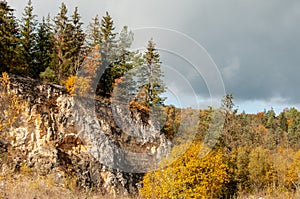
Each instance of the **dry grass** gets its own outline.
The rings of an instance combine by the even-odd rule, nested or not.
[[[41,176],[34,177],[24,174],[15,174],[13,175],[0,176],[0,199],[63,199],[111,199],[115,198],[122,199],[134,199],[129,197],[122,197],[104,196],[100,194],[94,193],[84,193],[79,191],[75,188],[55,185],[50,177],[39,177]],[[237,199],[287,199],[300,199],[300,192],[293,193],[287,192],[273,191],[270,193],[264,192],[256,194],[250,195],[241,195],[235,198]],[[137,199],[142,199],[140,198],[134,198]]]
[[[60,199],[111,199],[115,197],[111,196],[105,196],[94,193],[84,193],[79,191],[75,188],[59,186],[55,185],[52,180],[48,177],[36,177],[34,178],[27,175],[19,174],[18,175],[4,176],[0,176],[0,199]],[[116,197],[116,198],[121,199],[133,199],[128,197]]]
[[[237,199],[299,199],[300,197],[300,193],[282,192],[278,191],[274,191],[271,193],[262,193],[251,195],[241,195],[236,198]]]

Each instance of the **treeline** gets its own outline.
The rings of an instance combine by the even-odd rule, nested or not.
[[[132,53],[129,49],[133,40],[133,34],[125,25],[119,34],[115,31],[114,22],[111,16],[106,11],[106,15],[101,18],[98,15],[93,18],[85,31],[83,25],[77,6],[70,15],[67,6],[62,2],[59,12],[52,18],[48,15],[47,17],[43,17],[41,22],[38,22],[37,17],[34,13],[34,9],[30,0],[24,10],[22,19],[18,20],[14,15],[14,10],[9,6],[7,2],[2,0],[0,4],[0,72],[6,72],[29,77],[59,84],[66,86],[71,95],[75,93],[74,85],[79,87],[80,93],[90,90],[92,86],[96,87],[96,94],[106,97],[110,97],[115,86],[119,83],[124,81],[124,75],[129,71],[136,68],[131,74],[126,76],[128,80],[118,87],[127,87],[122,90],[128,89],[137,96],[133,101],[143,101],[148,108],[152,104],[160,104],[165,100],[159,96],[165,91],[165,87],[161,79],[163,76],[160,66],[160,57],[152,39],[149,40],[145,54],[137,51]],[[95,80],[97,80],[97,86],[93,85]],[[81,77],[76,76],[79,70]]]
[[[60,8],[60,11],[52,20],[49,15],[39,23],[37,19],[37,15],[34,14],[31,0],[29,0],[27,5],[22,13],[23,17],[19,20],[14,16],[14,10],[8,5],[6,1],[1,1],[0,7],[1,27],[0,35],[1,41],[1,53],[0,68],[1,72],[8,72],[30,77],[35,78],[40,78],[42,72],[48,71],[48,74],[43,76],[51,79],[50,73],[57,75],[57,81],[60,81],[68,75],[75,74],[76,70],[82,62],[81,58],[83,54],[83,47],[86,36],[82,29],[82,25],[81,18],[76,7],[71,17],[67,16],[68,11],[65,4],[63,2]]]
[[[206,110],[180,109],[171,106],[166,109],[168,117],[164,130],[167,136],[172,139],[175,146],[168,158],[162,161],[157,170],[146,174],[141,192],[145,198],[248,198],[252,196],[256,197],[279,198],[298,198],[300,183],[300,112],[294,108],[286,109],[277,116],[273,109],[255,114],[238,113],[233,107],[232,95],[227,95],[224,101],[224,110],[217,110],[210,108]],[[221,135],[216,137],[217,141],[210,152],[207,136],[212,138],[216,135]],[[195,117],[199,117],[198,126],[190,126],[184,122],[192,121]],[[197,132],[191,144],[186,141],[186,136]],[[216,122],[219,114],[223,115],[225,119],[224,124]],[[180,131],[180,126],[184,128],[184,132]],[[209,154],[203,154],[208,148]],[[184,151],[184,155],[179,155]]]

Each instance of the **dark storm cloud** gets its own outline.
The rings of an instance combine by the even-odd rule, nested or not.
[[[271,102],[278,98],[280,103],[293,104],[298,104],[300,97],[299,87],[300,86],[300,0],[290,0],[286,1],[280,0],[189,0],[183,1],[165,0],[161,1],[157,0],[148,1],[140,0],[111,0],[73,1],[69,0],[65,2],[71,7],[78,6],[86,23],[97,13],[103,15],[104,11],[108,10],[115,20],[118,30],[122,25],[127,25],[132,29],[144,27],[160,27],[174,29],[188,35],[204,46],[218,66],[223,78],[227,92],[231,92],[240,103],[251,100]],[[54,9],[54,15],[58,12],[57,8],[61,1],[55,1],[33,0],[34,5],[38,5],[36,9],[39,15],[44,15]],[[208,92],[203,79],[199,78],[188,77],[198,95],[206,97]],[[184,86],[179,84],[177,90],[188,95],[187,91]],[[16,8],[16,0],[9,0]],[[168,65],[177,64],[170,61]],[[172,43],[181,41],[168,41]]]
[[[207,22],[201,21],[198,24],[198,29],[192,28],[190,34],[194,34],[197,40],[201,41],[211,54],[221,70],[227,91],[233,93],[238,98],[245,100],[270,100],[275,97],[280,97],[291,103],[297,103],[300,96],[297,91],[300,83],[298,76],[300,69],[299,65],[300,61],[300,39],[299,37],[300,29],[297,24],[300,19],[300,2],[294,1],[282,2],[284,1],[235,1],[214,1],[206,4],[206,7],[201,9],[214,10],[214,12],[207,12],[201,18],[207,19]],[[185,28],[192,27],[192,23],[187,23]]]

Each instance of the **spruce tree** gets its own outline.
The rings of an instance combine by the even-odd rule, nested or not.
[[[85,34],[82,28],[81,16],[79,15],[78,11],[78,7],[75,7],[74,14],[73,12],[72,19],[72,40],[71,38],[72,44],[71,48],[72,56],[72,63],[70,69],[69,68],[70,74],[75,75],[77,70],[78,70],[81,65],[83,61],[83,54],[84,52],[83,47],[85,40]]]
[[[163,71],[162,73],[161,68],[160,56],[156,48],[155,49],[155,44],[151,38],[148,43],[147,50],[143,57],[144,59],[143,65],[140,68],[137,74],[138,82],[139,89],[140,89],[136,100],[141,103],[145,106],[149,108],[156,105],[162,105],[165,99],[161,96],[165,91],[166,86],[162,79],[163,75]]]
[[[36,72],[39,74],[47,69],[49,70],[47,71],[51,71],[51,63],[53,63],[53,56],[54,50],[53,52],[54,44],[54,36],[52,30],[52,25],[50,21],[50,16],[49,14],[46,20],[44,16],[40,24],[39,24],[37,36],[37,43],[36,64]],[[52,77],[48,77],[49,79],[54,78]],[[54,74],[54,71],[52,71],[52,74]],[[47,76],[44,77],[47,78]]]
[[[21,42],[22,46],[21,51],[22,64],[24,69],[24,73],[31,76],[32,77],[38,77],[39,73],[38,67],[36,64],[36,55],[37,51],[36,46],[36,41],[37,37],[36,28],[38,23],[36,19],[37,16],[33,14],[33,8],[31,0],[29,0],[27,5],[24,10],[21,27]]]
[[[136,52],[130,52],[129,49],[133,41],[133,32],[129,31],[127,26],[124,26],[122,30],[119,35],[118,42],[116,48],[116,57],[113,68],[112,67],[113,74],[115,77],[113,78],[117,78],[121,77],[128,71],[134,67],[133,60],[134,56],[136,56]]]
[[[71,66],[73,60],[72,59],[72,46],[73,48],[72,42],[73,44],[72,37],[72,26],[68,17],[67,14],[68,11],[66,6],[63,2],[60,7],[60,11],[57,15],[54,20],[55,25],[54,30],[55,39],[54,46],[54,62],[52,65],[54,71],[59,81],[63,81],[65,79],[70,75],[70,71],[69,70]]]
[[[87,52],[92,52],[95,47],[95,46],[100,45],[101,41],[101,29],[100,31],[101,25],[98,14],[92,20],[92,22],[88,25],[87,30],[86,44]]]
[[[78,8],[76,7],[74,12],[70,20],[67,14],[68,11],[66,6],[63,2],[60,8],[60,12],[57,15],[54,20],[55,25],[54,30],[55,39],[54,40],[54,63],[52,64],[52,68],[55,72],[58,79],[58,81],[62,82],[67,79],[70,75],[75,75],[77,70],[81,64],[83,60],[82,55],[82,49],[85,39],[85,35],[81,27],[82,23],[80,20],[81,17],[78,13]]]
[[[14,10],[8,5],[6,1],[0,1],[0,56],[0,72],[13,72],[17,73],[21,69],[17,66],[19,65],[18,60],[19,37],[18,25],[15,18],[14,14]]]
[[[117,33],[114,32],[115,27],[114,26],[113,21],[110,15],[106,11],[106,16],[103,17],[101,21],[100,34],[101,38],[100,43],[101,65],[98,70],[98,74],[102,74],[100,78],[100,79],[97,91],[101,96],[105,96],[106,97],[110,96],[113,89],[114,76],[112,68],[116,59],[116,52],[117,42],[116,37]]]
[[[137,90],[136,83],[134,79],[136,72],[135,70],[131,70],[142,63],[140,54],[136,52],[130,52],[129,49],[132,43],[133,39],[133,32],[129,31],[127,26],[124,26],[122,30],[119,35],[118,40],[116,51],[116,60],[113,65],[112,70],[113,78],[115,82],[113,84],[113,89],[118,89],[114,93],[114,97],[120,100],[125,100],[126,102],[131,101],[133,97]]]

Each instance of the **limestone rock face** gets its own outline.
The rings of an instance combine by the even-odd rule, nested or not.
[[[10,145],[16,152],[15,168],[25,165],[35,170],[42,175],[52,175],[55,183],[63,185],[66,176],[71,176],[76,179],[76,183],[80,188],[88,189],[92,187],[100,192],[115,195],[125,195],[137,193],[140,183],[145,172],[154,169],[163,154],[167,154],[171,144],[160,132],[159,125],[150,119],[147,125],[142,122],[142,116],[137,112],[129,114],[128,109],[123,106],[102,100],[74,97],[69,96],[60,85],[44,84],[29,78],[23,78],[12,75],[10,89],[23,99],[29,102],[26,110],[22,114],[22,122],[10,129],[9,135],[15,139],[0,140],[0,153],[5,152]]]

